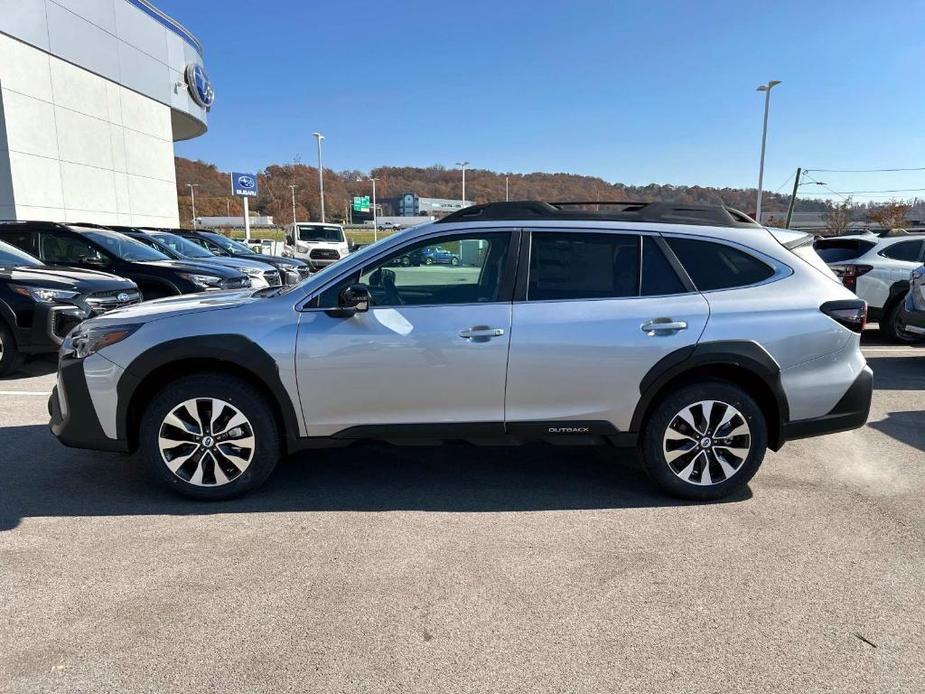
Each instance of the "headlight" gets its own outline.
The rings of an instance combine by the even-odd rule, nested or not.
[[[61,346],[60,355],[67,358],[82,359],[95,353],[104,348],[115,344],[127,338],[140,328],[141,324],[95,327],[85,323],[79,325],[68,334]]]
[[[217,276],[197,274],[180,273],[180,276],[191,282],[196,286],[203,289],[210,288],[216,288],[220,286],[222,280],[223,279]]]
[[[252,267],[247,267],[241,269],[243,273],[251,277],[263,277],[264,271],[263,269]]]
[[[74,298],[80,295],[78,292],[57,289],[16,285],[12,288],[16,293],[42,303],[52,303],[59,300],[65,300]]]

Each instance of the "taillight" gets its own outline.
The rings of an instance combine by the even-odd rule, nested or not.
[[[861,300],[841,300],[826,302],[820,306],[820,310],[825,314],[838,323],[852,331],[858,333],[862,333],[866,325],[867,319],[867,303]]]
[[[844,286],[852,291],[856,291],[857,287],[857,278],[871,271],[873,267],[868,265],[846,264],[840,265],[832,265],[831,268],[842,282]]]

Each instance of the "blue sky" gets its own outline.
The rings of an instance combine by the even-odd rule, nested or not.
[[[177,154],[214,162],[222,169],[251,170],[269,163],[316,160],[311,132],[325,133],[325,166],[340,170],[387,165],[447,165],[466,159],[475,167],[518,172],[574,172],[632,184],[663,183],[750,187],[756,184],[763,98],[754,88],[769,79],[783,80],[772,95],[765,188],[775,190],[796,168],[857,169],[925,166],[925,2],[790,2],[665,2],[473,0],[463,3],[282,0],[157,0],[158,5],[203,39],[206,66],[218,92],[206,136],[176,146]],[[925,187],[925,172],[890,175],[817,175],[839,191]]]

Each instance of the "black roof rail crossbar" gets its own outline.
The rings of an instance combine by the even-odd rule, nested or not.
[[[760,227],[757,222],[738,210],[721,205],[686,204],[665,202],[583,201],[571,202],[511,201],[479,204],[459,210],[441,219],[436,223],[444,223],[470,221],[561,220],[657,222],[664,223],[734,227]],[[620,206],[620,210],[569,210],[564,207],[589,205]]]

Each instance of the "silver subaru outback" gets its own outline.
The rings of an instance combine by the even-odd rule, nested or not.
[[[718,499],[743,487],[757,471],[768,447],[776,451],[788,440],[856,428],[866,423],[873,378],[859,347],[867,306],[844,287],[815,253],[808,234],[764,228],[740,212],[725,207],[640,203],[600,204],[513,202],[477,205],[379,241],[291,287],[184,296],[148,302],[87,321],[70,334],[61,348],[58,383],[49,403],[52,430],[66,446],[141,453],[154,476],[178,492],[197,498],[227,498],[260,486],[283,456],[305,449],[373,439],[401,442],[416,440],[529,441],[638,447],[651,480],[667,494],[690,499]],[[405,262],[426,248],[442,248],[459,260],[454,264]]]

